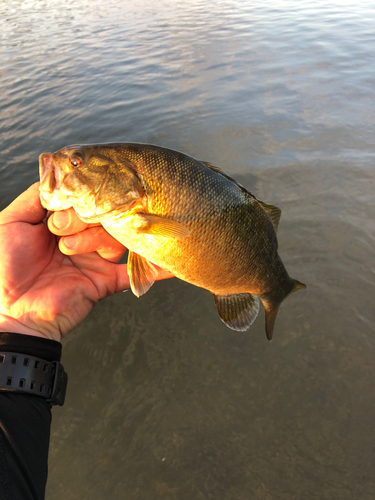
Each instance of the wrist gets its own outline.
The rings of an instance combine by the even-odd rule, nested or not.
[[[61,338],[61,334],[54,334],[51,332],[46,332],[28,327],[19,321],[14,318],[4,315],[0,313],[0,332],[15,333],[17,334],[38,337],[46,339],[53,340],[60,342]]]
[[[16,393],[43,398],[48,405],[62,405],[64,401],[67,382],[67,376],[60,362],[62,344],[55,341],[26,334],[22,335],[15,333],[0,333],[0,399],[5,394]]]

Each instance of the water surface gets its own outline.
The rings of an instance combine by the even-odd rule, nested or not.
[[[266,342],[262,313],[248,333],[233,333],[220,322],[210,293],[177,280],[157,283],[139,300],[128,291],[101,302],[83,323],[64,340],[63,363],[71,378],[65,407],[54,409],[47,500],[102,499],[243,500],[374,499],[375,408],[374,247],[375,194],[374,167],[375,145],[374,35],[375,13],[373,2],[273,1],[268,2],[140,0],[125,2],[71,0],[0,1],[0,107],[2,158],[0,165],[0,209],[38,178],[38,155],[74,143],[137,141],[167,146],[213,163],[238,180],[260,199],[280,207],[283,213],[278,233],[281,256],[291,275],[309,286],[286,301],[279,311],[273,343]]]

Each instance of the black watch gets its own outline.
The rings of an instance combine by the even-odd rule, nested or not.
[[[57,361],[50,362],[37,357],[32,356],[16,352],[8,352],[0,351],[0,391],[8,391],[15,392],[37,396],[43,398],[50,406],[55,405],[63,406],[65,398],[67,383],[67,375],[62,365]]]

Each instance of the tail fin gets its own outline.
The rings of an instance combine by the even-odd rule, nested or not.
[[[272,340],[275,321],[276,319],[277,313],[282,302],[286,297],[299,290],[306,288],[306,285],[296,280],[290,279],[291,286],[285,294],[285,289],[277,290],[265,294],[259,295],[265,310],[265,321],[266,335],[268,340],[271,341]]]

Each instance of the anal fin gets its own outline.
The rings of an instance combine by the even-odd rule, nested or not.
[[[242,294],[222,295],[217,295],[213,294],[214,300],[218,310],[219,315],[222,321],[230,328],[237,331],[245,331],[250,327],[256,318],[259,312],[260,302],[258,298],[248,293],[240,293]]]
[[[146,259],[136,253],[129,251],[128,261],[127,266],[130,282],[131,289],[134,294],[139,297],[148,291],[155,281],[157,276],[158,276],[158,272],[154,265]]]

